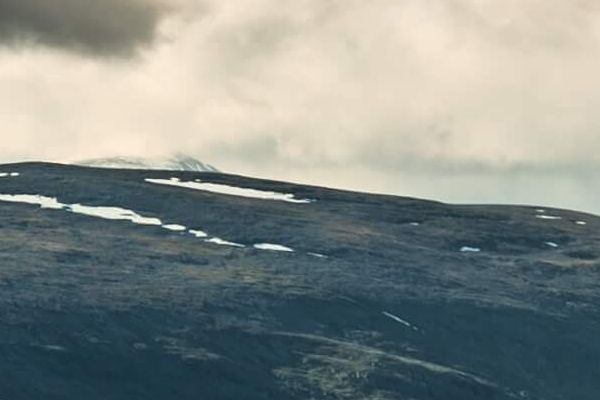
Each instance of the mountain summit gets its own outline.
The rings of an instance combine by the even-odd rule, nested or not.
[[[197,172],[220,172],[214,166],[205,163],[193,157],[183,154],[176,154],[171,156],[160,158],[124,157],[122,156],[84,160],[72,163],[76,165],[100,168],[123,169],[158,170],[186,171]]]

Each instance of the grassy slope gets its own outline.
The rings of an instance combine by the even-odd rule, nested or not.
[[[599,218],[563,210],[546,210],[563,220],[540,220],[532,207],[484,206],[456,206],[414,199],[345,192],[218,174],[102,170],[35,163],[0,167],[21,173],[19,178],[0,180],[0,193],[25,193],[59,197],[60,202],[119,206],[245,244],[264,242],[284,244],[297,250],[288,254],[210,245],[195,238],[163,230],[16,204],[0,203],[0,397],[15,399],[197,399],[512,399],[596,399],[600,386],[595,373],[600,355]],[[290,193],[318,200],[314,204],[295,204],[239,198],[144,183],[144,178],[167,178],[173,176]],[[381,314],[386,310],[416,325],[417,331]],[[468,254],[457,251],[463,246],[481,247],[482,253]],[[327,260],[309,256],[308,252],[327,254]],[[556,242],[560,247],[554,250],[544,242]]]

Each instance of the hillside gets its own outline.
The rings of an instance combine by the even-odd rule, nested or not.
[[[600,391],[598,364],[600,357],[600,217],[571,211],[522,206],[453,205],[417,199],[340,191],[209,172],[101,169],[42,163],[0,165],[0,398],[60,400],[233,399],[505,400],[510,399],[561,400],[596,400]]]

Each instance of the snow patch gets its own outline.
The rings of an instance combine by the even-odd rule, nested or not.
[[[581,226],[586,225],[587,225],[587,222],[583,221],[578,221],[574,222],[578,225],[583,225]]]
[[[540,219],[549,220],[560,220],[563,218],[559,216],[547,215],[536,215],[536,218]]]
[[[253,247],[260,250],[276,251],[285,252],[294,252],[294,250],[288,247],[282,245],[265,243],[261,243],[259,244],[254,244]]]
[[[12,177],[16,177],[20,176],[20,174],[15,172],[7,173],[9,172],[0,172],[0,178]]]
[[[17,195],[7,194],[0,194],[0,201],[6,202],[17,203],[22,203],[41,206],[41,208],[48,209],[62,209],[66,206],[56,200],[58,199],[44,196],[36,195],[21,194]]]
[[[328,256],[318,253],[314,253],[310,252],[312,253],[308,253],[308,255],[319,258],[324,258],[322,259],[328,258]]]
[[[45,209],[60,209],[74,213],[93,217],[111,220],[126,220],[136,224],[147,225],[162,225],[160,219],[144,217],[138,214],[133,211],[117,207],[89,206],[78,204],[65,204],[60,202],[55,198],[38,195],[21,194],[17,195],[5,194],[0,194],[0,201],[15,203],[22,203],[26,204],[37,205]]]
[[[413,226],[420,226],[420,223],[418,222],[411,222],[410,225]]]
[[[208,240],[206,240],[206,242],[211,243],[218,245],[230,246],[234,247],[238,247],[242,248],[245,247],[244,245],[237,243],[227,241],[220,238],[215,237]]]
[[[67,204],[61,203],[55,198],[38,195],[22,195],[0,194],[0,202],[21,203],[36,205],[46,209],[56,209],[97,218],[112,220],[123,220],[142,225],[160,226],[165,229],[177,232],[182,232],[188,230],[185,226],[177,224],[163,224],[161,220],[157,218],[147,217],[141,215],[131,210],[118,207],[96,206],[88,206],[80,204]],[[228,241],[216,237],[205,241],[205,242],[221,245],[237,247],[245,247],[244,245]],[[198,238],[205,238],[209,236],[205,232],[198,230],[189,230],[188,232]],[[283,251],[291,251],[282,246],[274,248]]]
[[[383,311],[385,312],[382,312],[383,315],[393,320],[402,324],[407,327],[412,329],[416,331],[418,331],[418,328],[407,321],[393,314]]]
[[[177,178],[165,179],[151,179],[149,178],[144,180],[149,183],[172,186],[221,194],[242,197],[269,200],[283,201],[292,203],[305,204],[314,202],[314,200],[304,199],[296,199],[293,194],[289,194],[245,188],[238,187],[221,184],[207,183],[199,181],[192,181],[184,182]]]
[[[556,243],[552,242],[545,242],[546,245],[553,248],[557,248],[560,246]]]
[[[169,224],[167,225],[163,225],[162,228],[169,230],[179,232],[188,230],[187,229],[185,226],[176,224]]]
[[[38,195],[18,194],[20,195],[0,194],[0,201],[15,203],[22,203],[26,204],[37,205],[45,209],[62,209],[73,213],[110,220],[126,220],[136,224],[147,225],[162,225],[162,222],[156,218],[150,218],[144,217],[130,210],[117,207],[87,206],[79,204],[65,204],[60,202],[55,198]]]
[[[463,246],[460,250],[461,252],[470,253],[476,253],[481,252],[481,250],[480,248],[465,246]]]
[[[118,207],[104,206],[90,206],[79,204],[65,204],[60,202],[55,198],[38,195],[18,194],[19,195],[7,194],[0,194],[0,202],[21,203],[35,205],[45,209],[55,209],[97,218],[112,220],[122,220],[141,225],[159,226],[164,229],[176,232],[182,232],[187,231],[192,235],[198,238],[207,238],[208,234],[200,230],[187,230],[187,227],[179,224],[163,224],[161,220],[157,218],[143,216],[131,210]],[[295,251],[288,247],[281,245],[265,243],[253,245],[254,248],[261,250],[289,252]],[[243,244],[227,241],[217,237],[214,237],[205,241],[213,244],[244,248]],[[325,258],[326,256],[315,253],[310,254],[316,257]]]
[[[154,218],[144,217],[131,210],[125,209],[118,207],[96,206],[87,206],[79,204],[65,205],[68,210],[74,213],[110,220],[122,220],[129,221],[135,224],[160,226],[162,223],[160,219]]]
[[[204,238],[208,237],[208,234],[200,230],[189,230],[189,233],[193,235],[198,238]]]

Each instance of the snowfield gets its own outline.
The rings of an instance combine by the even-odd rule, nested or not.
[[[304,199],[296,199],[293,194],[289,194],[238,187],[220,184],[206,183],[199,181],[189,181],[187,182],[181,181],[177,178],[165,179],[151,179],[149,178],[144,180],[149,183],[171,186],[190,189],[210,192],[220,194],[258,199],[267,200],[283,201],[293,203],[302,204],[306,204],[314,202],[314,200]]]

